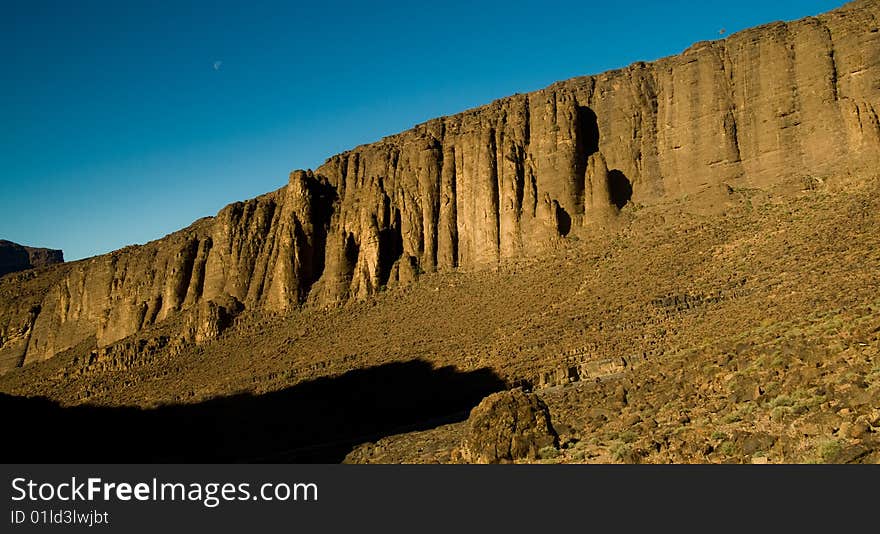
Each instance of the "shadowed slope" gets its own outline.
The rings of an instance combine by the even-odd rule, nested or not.
[[[449,367],[434,369],[424,361],[415,360],[348,372],[340,376],[322,378],[263,395],[238,394],[194,404],[165,405],[154,409],[81,405],[67,408],[43,398],[23,398],[0,394],[0,413],[4,414],[4,426],[16,429],[4,438],[5,462],[262,462],[266,461],[337,462],[357,443],[402,430],[422,429],[465,418],[469,410],[488,394],[503,388],[503,382],[489,370],[460,373]]]

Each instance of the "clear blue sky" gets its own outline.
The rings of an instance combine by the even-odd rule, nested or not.
[[[729,33],[762,23],[814,15],[841,5],[844,0],[649,0],[627,1],[379,2],[183,2],[1,0],[0,5],[0,41],[3,57],[0,99],[0,237],[24,244],[64,249],[69,261],[156,239],[234,202],[282,187],[291,169],[317,167],[330,155],[411,127],[435,116],[451,114],[514,93],[535,90],[560,80],[678,53],[697,40],[717,39],[722,28]]]

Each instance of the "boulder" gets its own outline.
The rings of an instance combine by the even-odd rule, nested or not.
[[[243,307],[241,303],[233,297],[228,295],[223,296],[200,304],[195,315],[194,336],[196,343],[200,343],[218,337],[231,323],[233,318],[242,311]]]
[[[498,463],[507,463],[519,460],[535,460],[542,448],[558,446],[558,436],[551,423],[549,409],[537,395],[525,393],[518,389],[495,393],[485,398],[472,410],[466,425],[466,434],[460,448],[460,457],[464,462],[485,464]]]

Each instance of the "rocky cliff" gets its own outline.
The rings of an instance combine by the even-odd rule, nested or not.
[[[34,268],[43,267],[59,263],[63,263],[63,252],[59,250],[23,246],[6,240],[0,240],[0,276],[13,272]]]
[[[92,337],[102,347],[181,313],[195,318],[202,339],[220,331],[210,318],[229,317],[243,308],[282,312],[304,304],[329,305],[366,297],[382,287],[405,283],[426,271],[485,267],[522,254],[535,254],[552,241],[585,232],[601,232],[629,202],[644,205],[674,199],[709,203],[724,188],[761,187],[801,188],[811,180],[877,165],[880,160],[880,2],[862,0],[819,17],[769,25],[735,34],[724,40],[698,43],[679,55],[610,72],[567,80],[533,93],[512,96],[457,115],[435,119],[400,134],[332,157],[315,171],[294,171],[285,187],[252,200],[231,204],[212,217],[144,246],[131,247],[70,265],[41,291],[0,287],[0,296],[29,290],[30,300],[20,299],[0,312],[0,360],[6,368],[44,359]]]

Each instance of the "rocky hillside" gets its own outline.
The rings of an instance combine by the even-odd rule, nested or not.
[[[511,259],[492,269],[427,273],[409,285],[330,309],[311,307],[287,315],[244,310],[230,320],[228,328],[197,343],[178,343],[176,335],[192,327],[178,315],[99,350],[91,339],[48,360],[0,375],[0,410],[12,432],[3,449],[18,461],[334,461],[377,462],[450,462],[475,425],[483,429],[462,459],[482,460],[475,443],[491,444],[514,430],[500,409],[461,424],[481,398],[498,389],[521,384],[545,400],[558,441],[543,443],[538,434],[518,448],[542,461],[735,462],[880,462],[880,177],[876,172],[832,177],[794,194],[777,188],[741,188],[728,192],[713,212],[695,211],[682,199],[645,207],[626,205],[608,231],[559,241],[540,256]],[[520,414],[516,420],[533,420],[534,409],[515,403],[506,407]],[[75,434],[77,438],[58,446],[60,437]]]
[[[29,269],[43,267],[64,262],[63,251],[44,248],[37,248],[24,246],[5,240],[0,240],[0,276],[10,273]]]
[[[875,168],[880,158],[880,85],[880,4],[862,0],[821,16],[790,23],[776,23],[739,33],[719,41],[698,43],[679,55],[610,72],[561,82],[537,92],[509,97],[458,115],[431,120],[408,131],[333,157],[316,170],[292,172],[287,186],[258,198],[229,205],[214,216],[152,243],[85,260],[29,280],[0,280],[0,359],[5,369],[44,360],[79,345],[102,348],[163,323],[180,325],[170,337],[184,343],[215,337],[240,311],[283,312],[305,305],[323,306],[364,299],[384,287],[406,284],[425,273],[489,268],[504,260],[540,255],[561,241],[609,231],[624,206],[644,207],[684,199],[695,209],[710,209],[733,190],[774,187],[792,193],[828,178]]]

